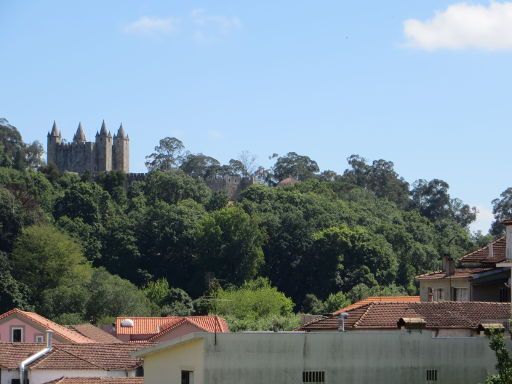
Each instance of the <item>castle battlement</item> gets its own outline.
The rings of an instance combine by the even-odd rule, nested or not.
[[[113,137],[110,132],[107,132],[105,122],[103,121],[100,132],[96,132],[95,141],[90,143],[87,140],[81,123],[80,122],[72,142],[66,142],[62,139],[62,135],[55,122],[54,123],[51,131],[47,136],[47,163],[55,165],[60,171],[68,171],[82,173],[87,171],[93,173],[109,171],[118,171],[129,172],[129,138],[121,124],[116,134]]]

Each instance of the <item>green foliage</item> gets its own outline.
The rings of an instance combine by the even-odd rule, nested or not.
[[[397,286],[393,284],[386,286],[378,286],[378,285],[370,287],[366,285],[361,283],[353,287],[347,294],[347,298],[352,302],[356,302],[364,299],[371,296],[396,296],[407,295],[407,293],[403,287]]]
[[[199,224],[197,235],[197,240],[199,248],[199,257],[198,262],[203,270],[214,274],[216,278],[236,284],[240,284],[256,276],[263,262],[263,252],[262,247],[264,238],[255,219],[238,207],[227,207],[206,216]]]
[[[512,384],[512,359],[508,350],[506,346],[504,337],[503,332],[496,330],[492,330],[490,333],[490,348],[495,352],[497,360],[496,369],[498,374],[491,375],[486,379],[485,384]]]
[[[150,316],[157,314],[157,307],[149,301],[142,290],[137,289],[137,287],[128,281],[123,279],[118,276],[109,274],[104,268],[98,268],[93,273],[88,287],[91,295],[86,307],[86,318],[96,321],[101,318],[108,317],[115,317],[124,315],[135,316]]]
[[[232,287],[225,290],[218,289],[211,300],[211,304],[210,311],[214,314],[224,316],[229,321],[231,330],[242,330],[246,329],[259,330],[273,330],[272,325],[284,324],[287,330],[295,323],[293,312],[293,302],[281,292],[271,285],[268,279],[258,278],[259,279],[245,282],[240,288]]]
[[[184,145],[180,140],[173,137],[167,137],[160,140],[159,145],[154,148],[155,152],[148,156],[146,156],[146,166],[150,172],[155,170],[166,171],[176,168],[180,165],[183,160]]]
[[[12,264],[16,279],[27,286],[30,290],[33,302],[41,302],[43,291],[86,281],[90,278],[91,268],[83,256],[81,247],[67,235],[61,232],[51,225],[36,225],[24,228],[16,241],[12,254]]]
[[[512,218],[512,187],[510,187],[501,193],[499,198],[492,200],[493,208],[493,213],[496,220],[492,223],[491,232],[494,236],[498,236],[502,234],[505,229],[502,223],[505,220]]]
[[[319,172],[318,163],[307,156],[301,155],[294,152],[290,152],[286,155],[278,158],[273,168],[274,176],[278,182],[288,177],[293,177],[298,180],[305,180],[314,177],[315,174]]]

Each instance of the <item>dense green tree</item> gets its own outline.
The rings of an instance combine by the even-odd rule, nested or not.
[[[26,310],[31,310],[34,308],[29,304],[30,296],[30,291],[26,285],[14,279],[12,275],[12,267],[5,252],[0,251],[0,312],[3,313],[13,308],[18,308]]]
[[[86,314],[86,318],[95,321],[108,317],[115,317],[124,315],[137,316],[150,316],[156,314],[157,310],[156,306],[149,301],[141,290],[127,280],[123,279],[116,275],[112,275],[102,268],[94,269],[92,277],[88,286],[90,294],[90,298],[87,303]]]
[[[382,159],[373,161],[371,165],[367,163],[367,160],[357,155],[352,155],[347,160],[351,168],[346,170],[343,176],[344,179],[358,186],[373,192],[378,198],[385,198],[395,203],[401,207],[406,207],[409,201],[408,197],[409,191],[409,185],[404,179],[400,177],[394,169],[394,163]]]
[[[451,219],[460,224],[461,226],[466,227],[476,219],[476,208],[470,206],[462,203],[459,199],[452,199],[449,194],[449,184],[442,180],[436,179],[429,181],[420,179],[415,182],[411,193],[413,206],[417,209],[426,217],[433,221],[439,221],[445,219]]]
[[[225,290],[221,289],[217,290],[211,300],[211,305],[210,309],[211,313],[223,316],[227,319],[230,325],[232,331],[250,329],[261,330],[272,330],[276,328],[284,327],[288,329],[292,329],[298,325],[296,318],[293,314],[293,304],[292,300],[272,286],[268,280],[261,278],[254,280],[245,282],[240,288],[232,287]]]
[[[162,200],[168,203],[176,203],[182,200],[191,199],[203,204],[209,200],[212,192],[203,181],[191,177],[185,174],[181,171],[172,171],[168,172],[153,172],[148,175],[145,185],[145,194],[150,202],[154,202],[158,200]]]
[[[495,219],[491,227],[491,232],[494,236],[498,236],[502,234],[505,229],[502,223],[505,220],[512,219],[512,187],[509,187],[504,191],[500,194],[500,198],[495,199],[492,201],[493,207],[493,212]]]
[[[264,238],[255,219],[238,207],[227,207],[206,216],[199,225],[197,234],[198,252],[198,262],[204,272],[213,273],[216,278],[235,284],[239,284],[255,277],[263,263],[263,252],[262,247]]]
[[[209,177],[214,176],[218,173],[221,167],[220,162],[212,157],[201,154],[188,154],[184,159],[180,167],[183,172],[190,176],[204,179]]]
[[[145,164],[149,171],[153,171],[158,170],[163,171],[167,171],[178,168],[184,159],[185,153],[185,149],[183,144],[179,139],[172,137],[167,137],[159,140],[159,145],[154,148],[154,152],[150,155],[146,156],[146,160]]]
[[[293,177],[298,180],[305,180],[314,177],[319,171],[318,163],[307,156],[298,154],[294,152],[289,152],[284,156],[278,157],[273,168],[273,174],[277,181],[283,180],[288,177]]]
[[[30,290],[32,302],[36,303],[40,302],[45,290],[54,289],[60,286],[68,286],[88,281],[90,277],[91,269],[82,253],[82,249],[73,239],[49,225],[37,225],[24,228],[22,232],[16,241],[12,254],[12,270],[16,279],[27,286]]]

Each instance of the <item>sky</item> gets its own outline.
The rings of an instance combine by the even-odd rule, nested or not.
[[[44,144],[54,119],[69,142],[81,121],[88,139],[92,139],[104,120],[113,134],[122,122],[130,138],[130,159],[132,172],[145,172],[144,159],[164,136],[180,138],[190,152],[207,154],[225,163],[245,150],[255,154],[260,165],[270,166],[269,154],[293,151],[315,159],[321,168],[343,172],[350,154],[358,154],[372,161],[380,158],[393,161],[398,173],[411,183],[418,179],[440,178],[450,183],[450,194],[479,209],[478,219],[471,229],[487,231],[492,220],[492,200],[512,184],[508,178],[512,132],[512,75],[512,2],[421,0],[357,1],[194,1],[28,1],[0,0],[0,114],[19,129],[25,141],[38,140]]]

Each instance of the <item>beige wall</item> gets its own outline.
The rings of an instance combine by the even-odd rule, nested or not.
[[[420,280],[420,301],[424,302],[428,301],[428,286],[435,290],[440,288],[444,290],[445,300],[449,300],[450,291],[450,287],[455,288],[466,288],[470,289],[470,283],[468,279],[451,279],[451,281],[447,278],[443,279]],[[469,290],[470,298],[472,293]]]
[[[194,371],[194,384],[200,383],[204,383],[204,341],[201,339],[196,339],[174,348],[155,353],[148,356],[144,357],[144,380],[145,384],[181,384],[181,370]]]
[[[485,337],[457,337],[453,338],[433,337],[433,332],[427,330],[409,332],[405,330],[372,332],[354,331],[344,333],[334,332],[310,333],[242,333],[218,334],[216,340],[212,334],[200,334],[205,341],[204,348],[199,339],[145,356],[145,384],[179,384],[180,369],[194,368],[195,376],[194,384],[259,384],[263,383],[290,384],[302,383],[302,371],[324,371],[326,383],[349,383],[396,384],[426,383],[426,369],[436,369],[438,377],[437,384],[465,384],[482,382],[489,373],[494,372],[495,356],[489,347],[489,340]],[[204,376],[202,371],[204,357]]]

